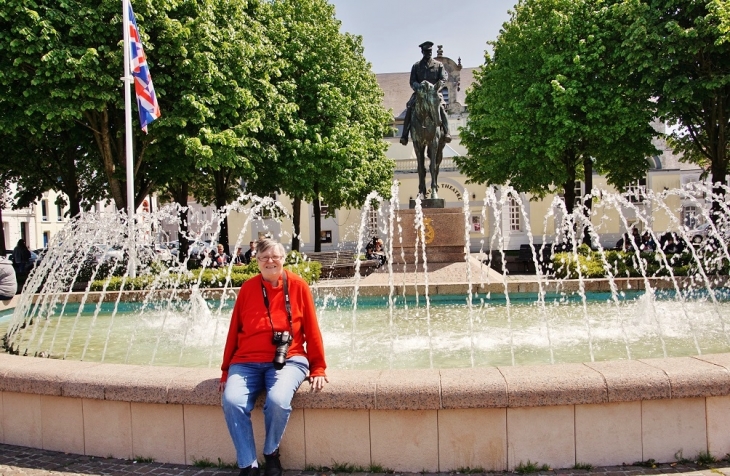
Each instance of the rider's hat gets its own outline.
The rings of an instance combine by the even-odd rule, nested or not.
[[[430,41],[426,41],[419,45],[419,46],[421,49],[428,48],[433,48],[431,47],[435,44],[434,43]]]

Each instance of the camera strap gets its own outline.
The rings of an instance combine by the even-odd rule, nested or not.
[[[290,301],[288,287],[286,271],[282,271],[283,289],[285,301],[285,306],[289,323],[290,328],[290,332],[293,333],[292,317]],[[264,282],[263,276],[261,276],[261,286],[263,297],[264,302],[270,322],[273,331],[275,331],[270,311],[270,307],[268,298],[268,294],[265,287]]]

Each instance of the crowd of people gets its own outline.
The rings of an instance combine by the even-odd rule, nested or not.
[[[659,248],[666,254],[673,254],[683,252],[687,246],[684,240],[679,237],[673,232],[667,232],[662,234],[659,238],[659,244],[656,243],[651,233],[646,230],[642,235],[635,226],[631,231],[631,235],[624,233],[623,237],[619,239],[614,249],[620,251],[632,252],[638,250],[642,252],[648,252],[655,251]]]
[[[249,249],[242,253],[242,247],[238,246],[236,248],[235,254],[231,257],[226,253],[224,245],[219,243],[216,247],[206,254],[204,251],[199,257],[201,263],[205,263],[207,258],[208,267],[213,268],[224,268],[232,263],[235,266],[243,266],[251,263],[252,258],[256,256],[256,242],[252,241],[249,244]]]

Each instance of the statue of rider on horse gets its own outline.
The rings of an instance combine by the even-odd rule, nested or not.
[[[403,131],[400,141],[402,145],[407,145],[410,132],[418,162],[419,186],[419,194],[422,199],[426,198],[425,176],[426,176],[425,162],[426,152],[430,162],[429,168],[431,175],[431,199],[438,199],[438,187],[437,176],[442,157],[442,153],[445,143],[451,142],[448,120],[443,99],[440,92],[446,83],[448,75],[442,63],[432,59],[432,50],[433,42],[427,41],[419,46],[424,57],[412,66],[410,77],[410,85],[414,92],[408,102]]]
[[[432,84],[439,93],[446,83],[448,75],[441,62],[437,61],[432,58],[432,50],[433,42],[427,41],[419,45],[424,58],[412,66],[409,83],[414,92],[408,102],[403,131],[400,141],[402,145],[407,145],[412,116],[416,100],[416,93],[421,87],[423,81],[427,81]],[[445,106],[442,99],[440,106],[439,114],[441,119],[445,142],[449,143],[451,140]]]

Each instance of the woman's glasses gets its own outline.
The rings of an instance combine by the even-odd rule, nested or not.
[[[283,256],[278,256],[274,255],[268,256],[260,256],[256,256],[257,261],[266,262],[268,261],[277,262],[281,261],[283,258]]]

